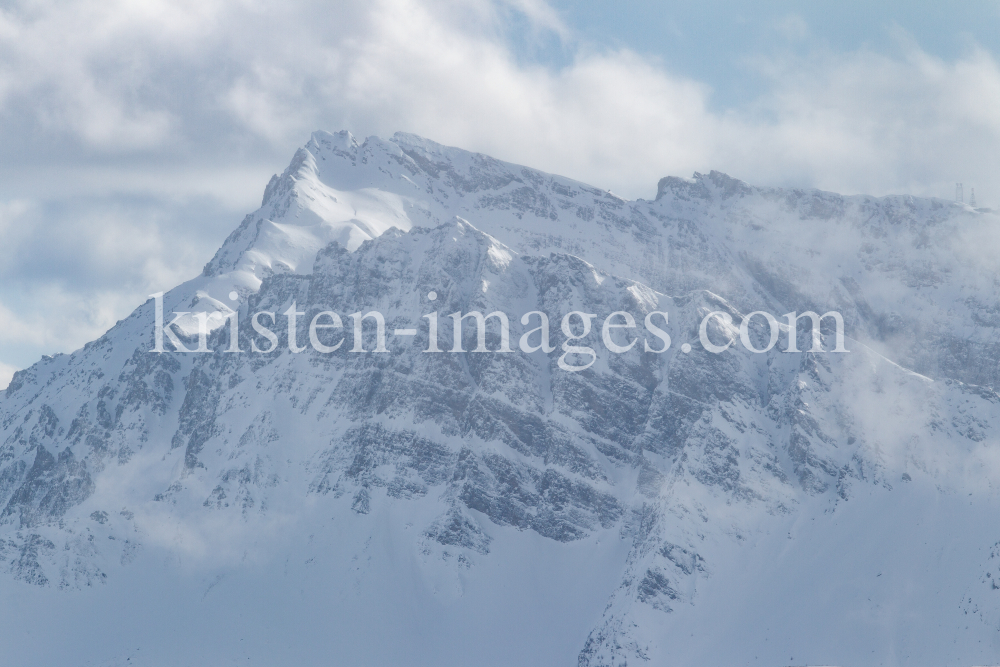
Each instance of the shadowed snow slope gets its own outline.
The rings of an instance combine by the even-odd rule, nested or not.
[[[400,134],[387,141],[317,131],[198,277],[164,295],[165,311],[239,313],[239,353],[228,353],[230,328],[217,318],[207,354],[155,353],[152,299],[94,343],[19,371],[0,399],[0,640],[6,661],[24,665],[614,665],[803,664],[962,665],[993,661],[1000,653],[1000,494],[1000,398],[993,390],[1000,369],[997,216],[949,202],[756,188],[719,173],[661,180],[654,201],[629,201],[577,182]],[[710,354],[699,343],[698,324],[712,310],[741,316],[754,310],[843,312],[850,353],[786,353],[786,332],[775,350],[754,355],[716,318],[707,330],[714,340],[737,339],[726,353]],[[451,350],[451,312],[508,313],[513,352],[429,353],[428,313],[439,313],[439,347]],[[598,315],[588,340],[598,359],[583,373],[559,370],[562,316],[573,309]],[[385,314],[388,352],[351,353],[351,312]],[[521,353],[522,312],[548,313],[555,352]],[[639,338],[628,352],[613,355],[601,342],[601,321],[615,310],[633,314],[640,328],[615,332],[619,344]],[[342,347],[324,355],[308,347],[307,323],[327,309],[341,315],[345,329],[322,331],[323,343]],[[661,341],[641,329],[651,311],[666,312],[671,346],[660,354]],[[276,312],[274,352],[254,330],[250,314]],[[298,340],[289,342],[283,314],[293,305],[300,314]],[[748,333],[759,348],[768,340],[764,320],[756,317]],[[489,351],[502,343],[494,320],[485,335]],[[464,350],[478,345],[471,321],[464,330]],[[181,328],[198,331],[191,314]]]

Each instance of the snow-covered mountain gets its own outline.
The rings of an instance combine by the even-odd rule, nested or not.
[[[196,338],[199,313],[239,313],[238,354],[223,318],[215,319],[207,353],[155,353],[153,298],[94,343],[19,371],[0,399],[0,645],[12,665],[435,665],[976,664],[1000,659],[1000,398],[994,390],[1000,370],[997,215],[946,201],[758,188],[718,173],[660,180],[655,200],[630,201],[577,182],[399,133],[389,140],[316,132],[199,276],[162,296],[165,313],[188,312],[178,329]],[[850,353],[753,353],[738,344],[715,355],[701,346],[698,326],[711,311],[758,312],[842,312]],[[349,337],[352,313],[384,313],[388,352],[320,352],[289,338],[282,314],[294,305],[303,324],[324,310],[339,313]],[[513,351],[428,354],[430,313],[439,313],[441,349],[451,347],[451,312],[509,313]],[[601,344],[601,320],[614,311],[667,313],[668,350],[612,353]],[[597,361],[582,373],[560,370],[561,317],[573,309],[599,315],[589,339]],[[554,352],[521,353],[515,343],[529,328],[518,317],[533,310],[550,315]],[[277,343],[271,353],[250,322],[261,311],[275,312]],[[740,335],[714,318],[709,332],[718,341]],[[768,338],[758,317],[749,334],[758,343]],[[467,328],[464,349],[476,348],[475,328]],[[490,351],[500,344],[495,328],[487,330]]]

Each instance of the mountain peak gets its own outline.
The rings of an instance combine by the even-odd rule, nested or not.
[[[655,201],[659,200],[668,194],[687,199],[696,199],[709,200],[715,197],[722,199],[747,196],[753,193],[753,188],[745,182],[718,171],[713,170],[707,176],[696,171],[691,179],[670,176],[662,178],[658,183]]]
[[[94,343],[20,371],[0,399],[0,587],[18,608],[0,624],[0,646],[55,646],[67,653],[49,664],[126,664],[107,652],[107,637],[125,633],[150,664],[205,663],[231,662],[248,651],[264,662],[315,664],[328,663],[332,644],[344,664],[474,664],[485,656],[505,664],[745,664],[749,655],[780,665],[805,647],[823,646],[815,661],[899,663],[901,649],[932,664],[986,662],[1000,622],[995,576],[1000,544],[988,528],[1000,502],[995,450],[1000,418],[997,276],[996,217],[933,199],[844,197],[826,192],[754,187],[716,171],[659,181],[656,201],[627,201],[587,184],[404,134],[358,142],[349,132],[315,132],[198,277],[144,304]],[[157,306],[171,313],[239,313],[207,338],[203,353],[153,352]],[[819,328],[821,350],[792,353],[783,315],[809,311],[842,315],[849,353],[831,353],[830,315]],[[94,632],[78,632],[82,608],[93,610]],[[565,366],[566,354],[594,361],[585,368]],[[888,626],[885,610],[916,609]],[[571,327],[571,319],[593,321],[587,335]],[[928,588],[906,573],[936,574]],[[232,623],[231,609],[253,611]]]

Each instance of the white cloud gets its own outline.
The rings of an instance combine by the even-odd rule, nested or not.
[[[538,28],[551,31],[565,40],[571,37],[571,31],[553,7],[543,0],[506,0],[508,4],[525,15]]]
[[[556,11],[541,0],[380,0],[370,3],[257,2],[159,3],[31,3],[31,11],[0,13],[0,71],[2,112],[13,120],[0,131],[0,144],[61,142],[55,161],[103,162],[125,152],[151,169],[169,156],[177,171],[212,164],[224,169],[267,160],[276,170],[313,129],[346,127],[358,134],[390,134],[398,128],[578,177],[632,196],[651,193],[659,176],[712,168],[728,169],[749,180],[882,192],[916,189],[926,193],[951,180],[980,181],[984,195],[993,161],[984,149],[1000,140],[995,110],[1000,84],[996,60],[985,51],[973,51],[952,63],[933,58],[902,38],[896,58],[865,51],[841,54],[822,52],[755,63],[771,86],[755,103],[722,112],[710,108],[710,86],[670,72],[657,62],[625,50],[594,52],[578,45]],[[511,12],[576,53],[567,66],[557,69],[519,61],[510,46]],[[809,32],[802,18],[792,15],[777,28],[799,39]]]
[[[100,335],[152,293],[169,288],[197,274],[238,218],[209,197],[197,196],[191,198],[76,196],[46,202],[16,201],[0,208],[0,362],[27,365],[43,354],[73,350]]]
[[[6,389],[10,382],[13,376],[13,374],[20,369],[4,364],[0,361],[0,391]]]
[[[95,291],[84,295],[56,284],[44,284],[31,288],[30,293],[10,299],[12,306],[0,304],[0,349],[10,353],[34,353],[20,365],[37,361],[40,354],[74,350],[103,334],[121,317],[135,307],[135,301],[142,302],[144,298],[127,289]]]
[[[865,52],[823,55],[812,58],[770,62],[762,65],[775,84],[770,93],[759,102],[759,109],[774,119],[750,128],[755,136],[743,145],[757,149],[755,153],[769,180],[787,182],[798,171],[800,180],[830,189],[881,194],[892,192],[948,196],[956,181],[972,182],[997,206],[1000,189],[990,181],[1000,163],[1000,116],[990,112],[1000,101],[1000,69],[995,58],[984,50],[973,50],[962,59],[950,63],[928,55],[915,46],[903,44],[900,58]],[[729,159],[749,161],[735,151],[730,156],[720,155],[720,162]]]
[[[184,2],[30,1],[0,9],[0,152],[17,157],[0,164],[0,196],[19,201],[0,205],[0,302],[21,321],[53,330],[40,340],[57,347],[83,343],[55,331],[90,332],[124,315],[155,286],[160,289],[196,272],[225,236],[257,202],[269,171],[279,171],[312,129],[349,129],[362,136],[402,130],[574,177],[630,197],[653,195],[659,177],[718,169],[757,184],[812,186],[849,192],[949,195],[960,180],[986,205],[1000,205],[1000,188],[990,181],[1000,165],[1000,68],[991,53],[974,49],[952,62],[932,57],[901,35],[895,56],[867,51],[836,53],[821,49],[751,63],[768,83],[764,95],[738,108],[714,109],[710,85],[670,72],[663,64],[624,49],[598,51],[578,42],[557,12],[542,0],[377,0],[372,3],[250,0]],[[562,68],[527,62],[510,44],[525,39],[554,40],[570,59]],[[792,16],[777,27],[791,38],[808,39],[808,25]],[[62,302],[84,304],[71,315],[50,316]]]
[[[775,28],[786,39],[790,41],[801,41],[807,38],[810,33],[808,23],[799,15],[795,14],[791,14],[784,17],[776,23]]]

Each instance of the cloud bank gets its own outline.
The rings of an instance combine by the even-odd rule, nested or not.
[[[852,193],[950,196],[957,180],[975,188],[981,205],[1000,204],[1000,188],[990,182],[1000,155],[1000,70],[994,55],[973,45],[956,61],[933,58],[901,33],[889,51],[832,52],[819,47],[746,61],[767,82],[763,93],[735,109],[714,108],[711,87],[628,49],[602,49],[580,41],[558,13],[541,0],[379,0],[370,3],[270,2],[266,1],[102,2],[13,2],[0,11],[0,199],[0,363],[24,367],[44,352],[68,351],[95,337],[147,297],[195,274],[243,215],[256,207],[269,174],[281,170],[312,129],[349,129],[357,135],[390,135],[398,129],[576,178],[629,197],[652,197],[659,177],[718,169],[756,184],[814,187]],[[792,16],[776,29],[775,38],[808,43],[811,27]],[[555,66],[531,57],[537,48],[562,52],[566,64]]]

